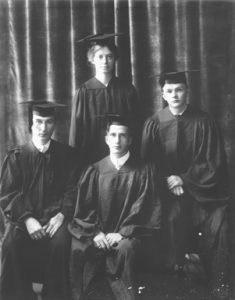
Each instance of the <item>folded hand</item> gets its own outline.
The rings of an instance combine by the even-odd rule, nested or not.
[[[58,213],[58,214],[51,218],[48,223],[44,226],[43,227],[47,235],[49,235],[49,237],[53,237],[54,235],[61,226],[63,223],[64,219],[64,215],[62,213]]]
[[[25,222],[26,228],[30,236],[33,240],[40,240],[46,237],[46,233],[44,229],[39,222],[35,218],[31,217],[25,220]]]

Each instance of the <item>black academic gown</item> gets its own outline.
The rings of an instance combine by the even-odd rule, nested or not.
[[[153,167],[149,165],[143,165],[131,157],[128,160],[120,170],[115,169],[111,161],[109,156],[99,162],[87,168],[79,183],[77,202],[74,217],[68,228],[72,235],[72,256],[71,268],[73,295],[73,299],[79,299],[86,290],[94,275],[100,260],[98,258],[102,258],[105,266],[106,273],[111,287],[117,299],[135,299],[134,291],[135,281],[133,277],[134,257],[135,251],[139,244],[141,237],[150,236],[160,228],[161,214],[161,207],[157,192],[156,173]],[[113,250],[106,252],[98,250],[93,246],[93,239],[100,231],[106,233],[119,233],[125,237]]]
[[[84,159],[87,164],[93,163],[108,155],[108,148],[104,140],[105,131],[104,120],[101,116],[108,114],[115,114],[132,116],[139,118],[141,111],[136,91],[134,86],[115,77],[111,79],[107,87],[94,77],[89,80],[80,86],[75,95],[73,102],[71,118],[70,133],[69,142],[71,146],[78,148]]]
[[[183,181],[185,193],[182,197],[173,196],[169,191],[162,196],[166,212],[164,218],[167,218],[170,229],[172,242],[171,249],[175,249],[175,255],[183,256],[186,251],[195,251],[195,249],[190,249],[189,240],[192,232],[197,228],[202,234],[200,237],[200,243],[201,253],[209,253],[206,257],[206,261],[213,250],[217,253],[215,260],[220,256],[223,257],[227,255],[226,242],[226,211],[230,195],[227,172],[225,154],[221,137],[217,124],[207,113],[194,109],[190,105],[181,116],[174,116],[167,107],[160,112],[149,118],[145,123],[142,138],[142,155],[145,159],[157,162],[161,167],[162,176],[179,175]],[[185,244],[186,239],[188,243]],[[223,266],[224,262],[220,264]]]
[[[1,284],[2,300],[26,299],[33,300],[32,287],[32,282],[36,276],[43,280],[44,284],[43,294],[46,299],[68,299],[69,290],[68,281],[68,265],[70,245],[70,236],[67,231],[67,223],[71,218],[74,208],[74,202],[76,195],[76,177],[78,174],[74,162],[74,152],[72,148],[52,140],[50,146],[47,152],[43,154],[38,151],[32,142],[12,150],[8,153],[3,164],[0,183],[0,205],[6,219],[6,227],[2,247],[2,261]],[[63,213],[65,217],[64,223],[52,238],[41,241],[33,241],[29,236],[24,224],[24,220],[29,217],[34,217],[44,226],[51,218],[59,212]]]

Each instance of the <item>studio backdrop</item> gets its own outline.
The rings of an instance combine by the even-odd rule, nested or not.
[[[121,32],[125,35],[115,38],[120,52],[115,72],[118,76],[130,81],[135,85],[144,108],[143,114],[147,117],[157,110],[161,109],[163,105],[156,75],[166,70],[185,70],[198,69],[199,72],[190,73],[189,78],[190,95],[189,100],[192,105],[202,108],[213,115],[219,123],[223,133],[232,181],[234,180],[235,162],[235,20],[235,1],[147,0],[85,0],[1,0],[0,5],[0,158],[1,164],[7,150],[18,143],[23,144],[28,137],[26,107],[18,102],[26,100],[39,100],[43,99],[67,104],[66,110],[59,113],[59,120],[55,138],[67,144],[70,121],[71,103],[75,89],[92,75],[86,60],[86,49],[78,40],[89,34],[104,32]]]

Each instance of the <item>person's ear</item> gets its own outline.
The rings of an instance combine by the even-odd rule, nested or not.
[[[105,136],[105,141],[108,146],[108,139],[107,132]]]
[[[92,65],[94,64],[93,59],[94,59],[94,55],[92,54],[88,56],[88,63]]]

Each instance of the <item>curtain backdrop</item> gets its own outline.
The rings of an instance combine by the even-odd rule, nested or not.
[[[148,116],[163,106],[158,85],[158,78],[150,75],[158,74],[164,70],[180,69],[178,70],[200,69],[200,73],[191,73],[189,77],[190,95],[189,100],[192,104],[209,112],[218,120],[223,131],[232,181],[234,180],[235,160],[235,60],[235,1],[219,1],[147,0],[108,0],[104,1],[92,0],[0,0],[0,136],[1,140],[0,153],[0,164],[8,148],[18,143],[23,143],[28,136],[27,125],[27,112],[25,106],[18,103],[24,100],[34,100],[45,99],[68,104],[67,108],[59,113],[59,122],[55,135],[58,140],[67,143],[70,119],[71,102],[75,89],[92,75],[86,60],[86,49],[78,40],[89,34],[100,32],[124,32],[125,36],[116,38],[119,49],[119,58],[116,68],[117,75],[133,82],[136,87],[145,109],[144,114]]]

